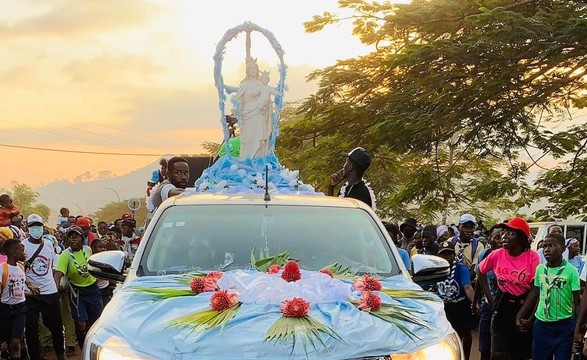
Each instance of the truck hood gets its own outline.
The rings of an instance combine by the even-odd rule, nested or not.
[[[383,303],[407,310],[418,318],[419,324],[408,322],[390,323],[357,308],[362,293],[353,289],[353,279],[332,279],[326,274],[302,271],[302,279],[290,284],[278,276],[252,271],[235,270],[224,273],[218,284],[220,288],[237,294],[241,304],[234,318],[222,328],[216,327],[206,331],[193,331],[189,328],[180,328],[170,325],[172,321],[198,311],[209,310],[211,292],[167,298],[155,297],[144,289],[189,290],[189,283],[184,276],[176,275],[140,277],[128,281],[118,289],[100,319],[92,329],[89,339],[93,344],[101,345],[111,338],[127,344],[133,351],[147,359],[246,358],[264,358],[281,359],[302,357],[325,359],[347,359],[413,352],[438,343],[454,331],[445,317],[443,303],[435,295],[422,291],[420,287],[401,275],[380,279],[383,288],[394,290],[397,296],[390,296],[383,292],[376,292]],[[301,296],[311,304],[309,316],[335,331],[341,339],[323,335],[313,346],[309,345],[305,348],[298,337],[295,346],[292,341],[264,341],[268,329],[281,317],[280,306],[283,300]],[[402,289],[412,294],[416,293],[429,299],[402,295]]]

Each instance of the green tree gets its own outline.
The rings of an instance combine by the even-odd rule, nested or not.
[[[119,202],[114,201],[107,204],[92,214],[90,215],[95,225],[99,221],[104,221],[108,223],[112,222],[119,218],[126,213],[131,213],[127,205],[129,201],[125,199]],[[136,221],[137,227],[144,226],[146,219],[147,213],[145,203],[145,198],[141,198],[141,207],[135,212],[134,216]]]
[[[202,143],[202,146],[207,153],[206,155],[208,156],[212,156],[213,157],[217,155],[220,149],[221,144],[219,143],[207,141]]]
[[[2,193],[8,193],[12,197],[14,205],[18,206],[21,213],[25,217],[33,213],[35,213],[41,216],[45,219],[48,219],[50,215],[50,209],[46,205],[37,203],[40,197],[39,193],[35,192],[30,186],[16,182],[12,182],[12,188],[9,190],[1,189]]]
[[[540,218],[550,218],[555,219],[566,218],[572,216],[583,218],[587,215],[587,203],[585,200],[587,196],[587,157],[581,156],[584,150],[580,150],[577,157],[570,161],[564,162],[561,166],[547,171],[542,174],[536,182],[538,186],[535,192],[536,196],[547,198],[553,205],[549,206],[537,212],[536,216]]]
[[[39,215],[43,217],[44,219],[48,220],[51,212],[50,208],[46,205],[42,204],[37,204],[30,208],[30,213],[34,213]]]
[[[587,7],[580,1],[446,0],[415,0],[408,4],[354,0],[339,0],[339,7],[351,15],[321,14],[305,24],[308,32],[319,31],[325,26],[350,19],[354,26],[353,32],[363,43],[373,45],[375,50],[365,56],[339,61],[334,65],[313,73],[309,79],[319,79],[319,90],[301,105],[299,116],[283,128],[284,143],[297,142],[298,152],[289,152],[291,160],[312,159],[304,166],[315,180],[321,172],[321,183],[326,184],[325,170],[332,171],[341,165],[335,154],[359,145],[368,149],[374,156],[374,163],[369,175],[378,196],[380,210],[383,215],[399,217],[408,213],[438,219],[459,211],[502,209],[516,210],[530,201],[530,190],[524,179],[528,172],[543,156],[563,157],[579,148],[584,125],[554,133],[552,123],[563,119],[570,106],[583,107],[586,101],[585,85],[587,32]]]

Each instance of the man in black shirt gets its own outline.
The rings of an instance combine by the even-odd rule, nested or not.
[[[334,196],[334,188],[344,180],[348,182],[341,188],[339,193],[344,197],[354,198],[362,201],[373,208],[374,200],[371,191],[366,185],[362,178],[364,173],[370,165],[371,161],[369,154],[363,148],[357,147],[348,153],[344,153],[340,155],[347,157],[343,168],[331,176],[330,183],[327,190],[327,196]]]

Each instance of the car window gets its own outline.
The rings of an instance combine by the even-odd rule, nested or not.
[[[585,229],[583,225],[578,225],[574,226],[572,225],[568,225],[566,231],[566,239],[571,238],[576,238],[579,242],[581,249],[581,253],[583,253],[583,238]]]
[[[304,206],[223,205],[183,205],[168,208],[159,219],[148,241],[141,263],[143,275],[165,274],[195,270],[225,270],[250,268],[252,249],[258,261],[260,250],[266,250],[271,255],[283,252],[289,253],[291,259],[298,260],[301,267],[308,270],[318,270],[329,264],[337,263],[350,267],[357,272],[390,275],[398,274],[399,270],[388,244],[372,217],[364,210],[353,208],[316,207]]]

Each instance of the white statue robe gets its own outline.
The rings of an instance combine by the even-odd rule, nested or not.
[[[261,94],[264,89],[265,85],[256,79],[247,79],[242,81],[238,89],[236,96],[240,106],[240,121],[239,125],[241,142],[240,157],[242,159],[267,156],[269,147],[268,140],[270,132],[268,125],[267,111],[262,103]]]

